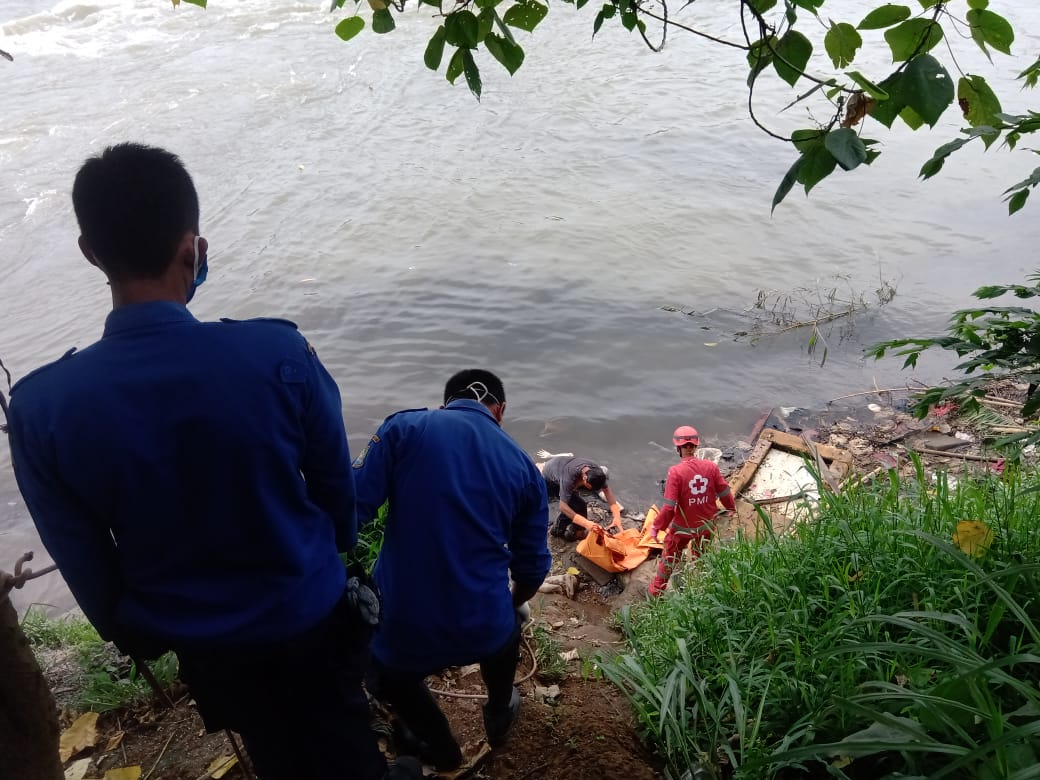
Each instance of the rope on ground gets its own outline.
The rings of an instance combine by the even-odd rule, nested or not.
[[[22,588],[27,581],[40,577],[57,570],[57,565],[51,565],[35,571],[23,565],[32,560],[34,554],[30,551],[23,554],[15,563],[13,575],[0,570],[0,601],[9,597],[10,590],[17,588]]]
[[[522,641],[524,646],[531,658],[532,662],[532,668],[523,676],[519,679],[514,681],[516,687],[530,679],[537,673],[538,668],[536,656],[530,644],[528,634],[522,635]],[[456,698],[475,699],[486,699],[488,695],[484,694],[465,693],[435,688],[430,687],[430,692],[434,694]]]

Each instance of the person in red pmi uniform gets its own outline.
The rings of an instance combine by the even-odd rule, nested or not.
[[[699,459],[695,455],[699,442],[699,433],[691,426],[681,426],[673,433],[673,442],[681,459],[679,463],[670,468],[667,477],[662,510],[653,521],[654,537],[662,530],[668,528],[656,575],[648,587],[650,596],[659,596],[664,592],[675,565],[685,548],[692,543],[691,556],[698,557],[702,546],[712,538],[718,498],[731,515],[735,512],[735,501],[728,485],[716,464],[709,460]]]

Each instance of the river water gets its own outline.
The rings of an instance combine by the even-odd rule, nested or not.
[[[608,464],[623,503],[645,509],[673,456],[661,446],[678,424],[694,424],[707,445],[745,436],[762,410],[777,405],[817,407],[851,392],[942,378],[953,364],[939,356],[923,360],[917,372],[901,372],[899,360],[864,360],[863,346],[887,337],[934,334],[980,283],[1020,280],[1035,267],[1036,204],[1010,220],[998,195],[1036,165],[1025,153],[966,151],[932,182],[918,183],[915,173],[934,148],[957,134],[956,110],[932,134],[875,128],[885,154],[869,169],[831,177],[806,198],[796,190],[771,218],[768,205],[793,153],[756,130],[746,116],[743,54],[678,34],[656,55],[615,24],[591,40],[592,11],[556,4],[544,27],[526,41],[527,62],[513,79],[489,61],[482,101],[423,68],[422,50],[433,27],[424,12],[409,11],[392,34],[339,41],[326,1],[211,0],[209,10],[154,0],[5,0],[0,15],[0,46],[16,58],[0,64],[5,97],[0,133],[0,257],[0,357],[16,377],[98,336],[109,304],[105,282],[78,254],[69,190],[78,164],[110,143],[133,140],[165,146],[183,156],[200,191],[212,273],[191,307],[199,318],[277,316],[296,320],[340,383],[352,446],[357,449],[387,413],[437,403],[446,376],[461,367],[484,366],[501,373],[509,396],[507,428],[528,450],[578,451]],[[752,307],[761,291],[799,319],[834,290],[872,305],[827,330],[827,362],[807,354],[804,330],[753,340],[735,335],[764,325]],[[994,1],[1019,30],[1015,59],[999,57],[991,71],[965,41],[955,41],[961,67],[995,74],[1010,112],[1036,106],[1011,80],[1040,51],[1040,8]],[[8,450],[0,446],[0,568],[28,548],[43,554],[11,475]],[[763,88],[759,116],[782,132],[811,125],[803,107],[778,113],[793,92]],[[696,5],[706,29],[736,39],[732,2]],[[60,580],[54,575],[33,583],[17,601],[69,605]],[[849,0],[835,5],[855,23],[871,3]],[[898,293],[881,307],[874,292],[885,281]],[[881,73],[882,57],[865,70]]]

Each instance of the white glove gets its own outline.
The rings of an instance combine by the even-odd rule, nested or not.
[[[531,608],[529,602],[525,602],[515,609],[521,618],[521,627],[526,626],[531,620]]]

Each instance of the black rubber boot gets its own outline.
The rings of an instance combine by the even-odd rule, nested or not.
[[[401,756],[390,763],[384,776],[384,780],[420,780],[424,777],[422,763],[416,758],[409,756]]]
[[[487,705],[484,705],[483,718],[485,729],[489,745],[494,748],[500,746],[505,743],[514,722],[520,706],[520,693],[514,686],[508,706],[503,710],[496,712],[489,712]]]

